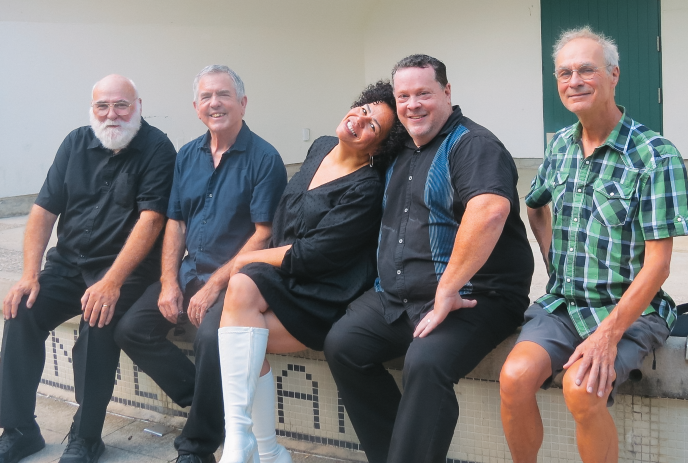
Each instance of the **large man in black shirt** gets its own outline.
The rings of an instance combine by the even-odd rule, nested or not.
[[[464,116],[458,106],[451,105],[451,89],[444,64],[428,55],[412,55],[398,62],[392,73],[398,116],[412,138],[388,170],[378,254],[378,278],[373,288],[351,304],[343,317],[331,328],[324,351],[352,422],[370,463],[444,462],[458,417],[458,406],[453,385],[473,369],[481,359],[520,325],[526,308],[534,260],[519,213],[516,167],[510,154],[493,134]],[[382,362],[404,355],[403,396]]]
[[[3,303],[4,331],[0,369],[0,426],[5,429],[0,439],[0,462],[15,462],[42,449],[45,445],[34,416],[37,390],[45,360],[45,341],[50,331],[73,316],[82,315],[79,336],[73,350],[75,393],[79,407],[75,415],[61,463],[96,462],[104,450],[101,434],[107,406],[112,394],[120,351],[113,339],[114,328],[127,309],[160,274],[160,232],[163,228],[176,153],[168,137],[141,119],[141,102],[133,82],[121,76],[111,74],[95,84],[92,96],[91,125],[76,129],[67,136],[59,149],[27,222],[24,246],[24,271],[21,279],[9,292]],[[57,245],[48,252],[45,267],[41,272],[42,257],[58,216]]]

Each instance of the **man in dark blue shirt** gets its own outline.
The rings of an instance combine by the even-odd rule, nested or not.
[[[453,386],[523,322],[533,268],[533,257],[519,213],[516,167],[508,151],[492,133],[464,116],[458,106],[451,105],[451,89],[444,64],[428,55],[412,55],[398,62],[392,73],[398,117],[412,137],[387,171],[378,254],[378,278],[373,288],[350,304],[345,315],[332,328],[325,342],[325,353],[350,418],[370,463],[445,462],[458,417],[458,404]],[[405,354],[402,394],[382,363]]]
[[[270,144],[250,131],[243,119],[247,100],[242,80],[227,66],[212,65],[203,69],[194,80],[194,106],[199,118],[209,128],[207,133],[185,145],[177,156],[163,247],[161,281],[150,286],[121,322],[115,336],[118,343],[131,359],[145,372],[180,406],[191,406],[185,428],[174,442],[179,454],[178,463],[215,462],[213,454],[222,443],[224,424],[217,335],[225,293],[236,254],[265,248],[270,240],[273,215],[286,184],[286,170],[279,154]],[[177,346],[167,339],[167,331],[187,317],[198,329],[194,343],[195,366]],[[263,444],[262,453],[289,454],[268,435],[269,449]],[[274,437],[274,412],[266,427]]]
[[[78,406],[61,463],[95,463],[104,450],[101,434],[107,407],[113,392],[120,351],[113,338],[115,327],[122,316],[160,274],[160,232],[164,224],[175,159],[175,149],[167,136],[141,119],[141,102],[133,82],[121,76],[111,74],[94,85],[90,125],[73,130],[62,143],[29,216],[24,241],[24,268],[22,277],[5,298],[3,309],[5,321],[0,368],[0,426],[5,429],[0,441],[0,462],[15,462],[43,448],[44,442],[34,418],[37,390],[45,360],[45,341],[51,330],[72,317],[83,314],[78,337],[73,349],[74,389]],[[57,245],[48,252],[44,269],[40,271],[43,254],[58,216]]]

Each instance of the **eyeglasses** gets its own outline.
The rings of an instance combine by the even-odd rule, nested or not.
[[[594,76],[598,71],[600,67],[582,66],[577,69],[571,69],[563,68],[556,70],[553,74],[557,80],[562,83],[566,83],[570,81],[574,73],[578,73],[579,76],[582,80],[587,81],[592,80]],[[603,67],[605,68],[612,67],[612,65],[608,65]]]
[[[109,112],[110,108],[113,108],[115,113],[120,116],[125,116],[129,114],[134,103],[135,102],[129,103],[125,101],[120,101],[113,103],[108,103],[102,102],[92,103],[91,105],[96,115],[101,116],[106,116]]]

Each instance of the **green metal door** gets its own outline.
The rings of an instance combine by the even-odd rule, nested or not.
[[[616,102],[626,108],[629,116],[658,132],[662,131],[660,16],[660,0],[578,0],[574,2],[561,0],[541,0],[541,26],[543,63],[544,128],[546,134],[550,134],[577,121],[576,116],[564,108],[557,92],[556,81],[553,75],[554,67],[551,55],[553,45],[563,30],[588,25],[614,39],[618,46],[620,57],[620,79],[616,89]]]

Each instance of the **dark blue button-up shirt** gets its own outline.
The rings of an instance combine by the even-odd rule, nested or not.
[[[220,162],[215,169],[209,145],[211,136],[209,132],[183,146],[178,154],[169,206],[167,214],[169,218],[185,222],[187,254],[183,260],[179,274],[179,282],[183,292],[192,279],[196,278],[205,283],[212,273],[232,258],[236,254],[255,231],[255,223],[271,222],[281,195],[287,183],[285,167],[279,154],[272,145],[253,133],[244,122],[233,146],[223,154]]]

